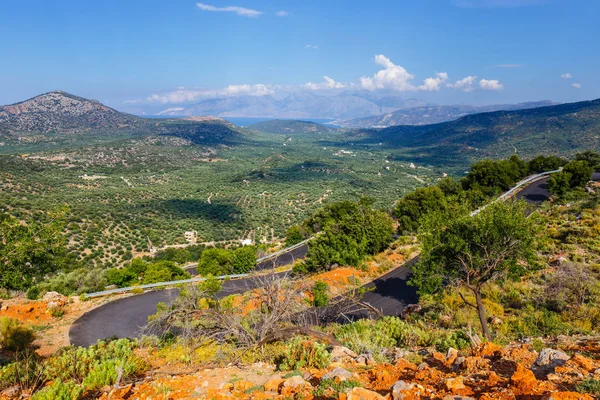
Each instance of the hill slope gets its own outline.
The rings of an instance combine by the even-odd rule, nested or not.
[[[486,157],[503,157],[517,151],[523,156],[542,153],[553,154],[567,154],[587,149],[600,149],[600,99],[517,111],[501,111],[470,115],[451,122],[424,126],[398,126],[382,129],[358,130],[351,133],[349,137],[365,144],[384,144],[390,148],[403,150],[402,158],[422,161],[435,164],[464,164],[470,160]]]
[[[257,123],[248,126],[249,129],[270,133],[289,134],[320,134],[333,133],[338,131],[337,129],[316,123],[307,121],[295,120],[280,120],[276,119]]]
[[[60,91],[53,91],[19,103],[0,107],[0,142],[3,152],[22,150],[32,151],[65,146],[76,146],[97,143],[126,137],[156,135],[164,135],[184,137],[196,143],[218,143],[238,140],[241,136],[241,131],[234,125],[224,120],[217,118],[163,119],[147,119],[120,112],[93,100],[89,100]]]
[[[401,125],[422,125],[433,124],[455,120],[466,115],[503,110],[507,111],[540,107],[553,105],[556,104],[549,101],[540,101],[538,102],[533,102],[514,104],[503,104],[483,106],[462,105],[448,106],[438,106],[434,105],[421,107],[417,107],[400,110],[385,114],[339,122],[341,126],[349,128],[380,128]]]

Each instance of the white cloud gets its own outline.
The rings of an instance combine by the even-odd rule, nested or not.
[[[495,91],[502,90],[504,85],[497,80],[493,80],[481,79],[479,83],[481,89]]]
[[[336,89],[341,89],[347,87],[343,83],[335,81],[335,80],[327,76],[323,76],[324,81],[320,83],[315,83],[317,84],[310,82],[305,84],[304,87],[313,90]]]
[[[578,89],[582,88],[581,87],[581,84],[579,83],[575,83],[571,84],[572,87]]]
[[[456,89],[461,90],[465,92],[470,92],[476,89],[474,85],[477,78],[477,76],[468,76],[464,78],[455,82],[456,83],[449,83],[445,86]]]
[[[448,80],[448,74],[444,72],[438,73],[433,77],[425,79],[421,85],[416,86],[411,82],[414,78],[414,75],[410,73],[403,67],[395,64],[388,58],[383,55],[376,55],[374,60],[376,64],[380,65],[385,68],[375,73],[373,77],[363,77],[360,80],[361,85],[364,89],[371,90],[384,89],[400,91],[435,91],[439,90],[442,84]]]
[[[319,49],[319,45],[308,44],[304,46],[306,47],[304,48],[311,49]]]
[[[158,113],[157,115],[162,115],[179,112],[184,110],[184,108],[180,107],[171,107],[173,108],[168,108]]]
[[[567,72],[568,73],[565,73],[561,74],[561,78],[564,79],[572,79],[573,77],[573,75],[572,74]]]
[[[281,10],[276,12],[276,16],[281,17],[285,17],[289,15],[289,12],[288,12],[284,10]]]
[[[273,89],[269,86],[262,84],[256,84],[252,85],[246,84],[241,85],[230,85],[222,89],[188,89],[179,87],[172,91],[168,92],[152,94],[143,100],[138,100],[128,101],[128,103],[137,103],[144,102],[170,104],[177,104],[193,102],[201,99],[224,96],[238,96],[242,95],[259,96],[270,95],[274,93]]]
[[[439,91],[442,84],[448,80],[448,73],[436,73],[436,77],[430,77],[425,79],[422,85],[418,86],[417,90],[430,91]]]
[[[216,12],[232,12],[238,15],[248,17],[256,17],[264,13],[263,12],[255,10],[242,7],[234,6],[218,7],[202,3],[196,3],[197,8],[203,11]]]

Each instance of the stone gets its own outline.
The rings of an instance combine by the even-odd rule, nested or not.
[[[48,303],[52,302],[56,302],[62,306],[68,303],[68,298],[55,291],[51,291],[44,294],[42,298],[43,301]]]
[[[346,400],[385,400],[385,397],[375,392],[360,387],[356,387],[347,393]]]
[[[458,350],[457,350],[453,348],[449,348],[446,355],[446,363],[449,365],[453,364],[456,359],[458,358],[459,354]]]
[[[322,379],[329,379],[339,381],[345,381],[351,378],[352,377],[352,373],[340,367],[337,367],[323,376]]]
[[[280,390],[285,380],[286,379],[277,378],[273,378],[275,379],[271,379],[264,383],[264,387],[265,391],[279,393]]]
[[[425,369],[429,368],[429,364],[425,363],[427,362],[423,362],[418,365],[417,370],[421,371]]]
[[[446,390],[454,393],[455,392],[466,388],[466,386],[464,385],[462,376],[458,376],[460,377],[446,379],[444,383]]]
[[[378,364],[377,363],[371,353],[366,353],[358,356],[355,360],[358,364],[370,366],[374,366]]]
[[[569,358],[570,358],[567,354],[560,350],[549,348],[544,348],[539,354],[534,364],[541,367],[553,367],[560,366],[564,365]]]
[[[569,361],[570,364],[574,364],[583,369],[589,372],[593,371],[595,370],[595,366],[594,362],[590,359],[580,354],[575,354]]]
[[[521,364],[517,364],[517,367],[510,380],[512,385],[516,386],[519,390],[527,391],[531,389],[537,385],[537,380],[534,375],[532,371],[526,368]]]
[[[589,395],[575,392],[557,392],[544,396],[542,400],[593,400],[593,397]]]
[[[293,376],[293,377],[286,379],[283,383],[281,390],[281,394],[285,396],[289,396],[299,392],[304,389],[311,388],[311,385],[307,382],[300,376]]]
[[[356,358],[357,356],[358,355],[351,350],[346,347],[342,346],[334,346],[332,350],[331,351],[331,357],[335,359],[336,358],[343,358],[347,357]]]
[[[234,383],[234,388],[235,390],[243,392],[255,386],[255,384],[249,381],[245,380],[241,380]]]
[[[399,380],[391,387],[392,397],[393,400],[404,400],[406,397],[406,393],[403,393],[408,391],[414,387],[414,384],[405,382],[406,381]]]
[[[0,309],[0,311],[7,311],[9,307],[7,306],[9,305],[3,305]]]
[[[443,400],[476,400],[472,397],[464,396],[452,395],[448,395],[444,397]]]

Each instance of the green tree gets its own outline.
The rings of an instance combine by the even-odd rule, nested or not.
[[[177,266],[174,262],[168,261],[161,261],[150,264],[144,273],[142,282],[146,284],[186,279],[190,278],[190,275],[182,269]]]
[[[438,186],[430,186],[432,187],[419,188],[400,199],[397,204],[394,210],[394,216],[398,219],[399,225],[399,232],[413,233],[417,231],[419,227],[419,223],[422,217],[432,212],[443,210],[447,209],[447,202],[443,191]]]
[[[550,193],[559,197],[559,198],[565,196],[571,189],[571,174],[564,172],[559,172],[551,176],[548,181],[547,186]]]
[[[304,234],[304,232],[301,226],[297,225],[294,225],[287,229],[286,234],[286,239],[285,243],[286,247],[289,247],[301,242],[305,239]]]
[[[593,170],[589,163],[586,161],[581,160],[577,161],[572,161],[565,165],[563,172],[571,175],[570,182],[571,188],[584,187],[591,178]]]
[[[257,255],[255,246],[243,246],[233,251],[233,273],[240,274],[247,273],[255,268],[257,260]]]
[[[205,275],[211,274],[216,276],[230,274],[233,272],[233,262],[234,258],[232,252],[226,249],[218,248],[209,248],[204,250],[198,263],[197,270],[200,275]]]
[[[532,261],[535,257],[535,240],[537,223],[534,219],[525,217],[526,204],[522,202],[499,202],[491,205],[475,216],[461,215],[451,215],[447,213],[435,213],[426,218],[420,236],[422,247],[421,259],[414,268],[414,273],[410,283],[418,286],[420,293],[431,293],[439,290],[444,283],[448,283],[459,288],[466,288],[472,292],[475,298],[475,304],[463,297],[464,302],[477,310],[484,336],[490,339],[490,333],[487,323],[486,314],[482,298],[482,288],[486,283],[509,277],[518,277],[527,273],[526,261]]]
[[[479,189],[486,195],[491,196],[507,190],[515,184],[519,180],[525,177],[528,173],[528,167],[527,163],[521,160],[516,155],[512,155],[508,160],[501,160],[497,161],[491,160],[481,160],[472,165],[470,170],[466,177],[462,180],[464,190]]]
[[[547,156],[540,155],[529,161],[529,169],[530,173],[538,173],[555,170],[565,165],[567,161],[565,159],[555,156]]]
[[[0,287],[5,289],[18,290],[26,289],[36,282],[41,280],[47,275],[67,266],[70,261],[65,250],[66,240],[62,233],[65,226],[64,218],[66,213],[64,209],[39,217],[33,217],[23,222],[13,216],[6,213],[0,213]]]
[[[588,150],[583,152],[577,153],[575,157],[575,161],[586,161],[593,170],[596,171],[600,169],[600,155],[599,153]]]
[[[326,282],[320,281],[316,281],[313,286],[311,290],[313,299],[312,300],[312,306],[317,307],[324,307],[328,305],[329,301],[329,287]]]

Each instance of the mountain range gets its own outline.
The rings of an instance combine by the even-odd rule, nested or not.
[[[482,106],[462,105],[444,106],[446,105],[428,105],[420,107],[414,107],[395,111],[388,113],[343,121],[336,121],[335,124],[347,128],[380,128],[401,125],[426,125],[455,120],[466,115],[503,110],[507,111],[540,107],[558,104],[550,101],[539,101],[514,104],[503,104]]]

